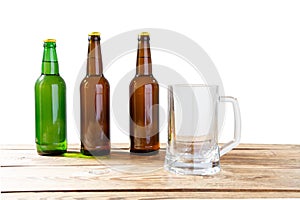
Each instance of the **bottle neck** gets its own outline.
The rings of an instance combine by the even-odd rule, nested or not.
[[[149,36],[143,36],[139,38],[137,56],[136,71],[136,75],[152,75],[152,68],[151,53],[150,49]]]
[[[59,73],[59,69],[57,57],[56,48],[56,43],[54,42],[45,42],[44,45],[44,50],[42,64],[42,74],[58,75]]]
[[[96,36],[92,35],[94,36],[89,36],[88,56],[87,63],[87,75],[102,75],[103,71],[102,57],[101,53],[100,40],[100,36]]]

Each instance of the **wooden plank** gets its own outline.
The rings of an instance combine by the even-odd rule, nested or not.
[[[35,149],[35,145],[33,144],[1,144],[0,146],[0,150],[8,150],[6,149],[13,150],[31,150]]]
[[[72,199],[87,199],[91,200],[108,199],[120,199],[124,200],[141,199],[174,199],[172,200],[181,199],[210,199],[212,198],[217,199],[221,199],[228,198],[233,199],[240,198],[238,199],[253,198],[300,198],[300,192],[280,192],[276,191],[264,192],[246,192],[241,191],[219,192],[208,191],[198,192],[189,191],[187,192],[183,191],[173,192],[168,191],[160,192],[135,192],[137,191],[129,192],[96,192],[92,191],[90,192],[58,192],[22,193],[8,193],[2,194],[3,200],[29,199],[33,200],[48,199],[46,200],[57,199],[65,200]]]
[[[35,150],[36,148],[35,144],[1,144],[0,149],[1,150]],[[127,143],[112,143],[112,148],[128,148],[129,146],[129,144]],[[68,144],[68,150],[72,150],[71,151],[80,149],[80,144]],[[162,145],[164,145],[163,143]]]
[[[151,169],[144,172],[137,170],[130,173],[123,172],[129,170],[123,164],[109,168],[104,166],[90,166],[46,167],[42,166],[34,167],[7,167],[1,168],[2,178],[2,191],[47,191],[76,190],[117,190],[144,189],[151,190],[159,188],[168,189],[211,189],[211,188],[224,190],[224,191],[232,189],[237,190],[287,190],[300,191],[300,169],[267,169],[263,168],[259,169],[242,168],[238,168],[226,165],[223,165],[223,170],[219,174],[212,176],[188,176],[176,175],[166,172],[161,168],[151,171]]]
[[[49,157],[37,155],[33,145],[20,145],[15,146],[5,145],[1,152],[1,188],[7,198],[15,199],[20,195],[30,195],[35,194],[36,199],[45,197],[43,195],[55,194],[59,197],[66,197],[73,192],[78,195],[83,194],[82,198],[91,194],[105,198],[114,197],[111,192],[125,198],[129,196],[135,199],[153,194],[152,197],[173,198],[194,198],[196,193],[196,198],[232,198],[291,197],[299,197],[300,189],[300,145],[263,145],[243,144],[221,158],[222,172],[213,176],[185,176],[175,175],[164,171],[163,166],[165,153],[163,148],[158,155],[150,156],[135,156],[128,153],[127,144],[115,144],[110,158],[105,157],[95,158],[82,156],[79,152],[78,145],[69,145],[71,153],[68,153],[64,156]],[[79,194],[73,191],[81,191]]]
[[[282,149],[290,149],[299,148],[300,146],[299,144],[257,144],[245,143],[241,143],[243,144],[239,144],[235,149],[249,149],[253,150],[258,149],[262,150],[263,149],[271,149],[275,150]],[[35,144],[1,144],[0,149],[1,150],[7,149],[14,150],[35,150]],[[129,143],[112,143],[112,148],[127,148],[129,147]],[[68,149],[73,150],[77,150],[80,148],[80,144],[68,144]],[[165,148],[166,145],[163,142],[160,147]]]
[[[63,156],[48,157],[46,156],[40,156],[33,150],[2,150],[1,153],[0,162],[2,167],[17,166],[75,166],[88,165],[86,166],[99,165],[111,165],[123,163],[125,165],[161,165],[164,161],[165,151],[162,149],[158,155],[148,157],[131,155],[128,150],[118,149],[114,148],[110,157],[111,158],[105,158],[101,157],[95,158],[81,155],[78,150],[67,153]],[[221,164],[233,164],[238,167],[245,168],[243,167],[254,168],[252,167],[261,168],[271,167],[274,168],[300,168],[300,145],[298,148],[290,149],[278,149],[244,150],[236,149],[230,152],[221,158]]]

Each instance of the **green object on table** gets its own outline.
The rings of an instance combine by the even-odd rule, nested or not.
[[[56,51],[56,41],[53,39],[48,39],[44,41],[44,51],[42,65],[42,74],[38,79],[35,84],[35,114],[36,134],[35,140],[38,154],[43,155],[59,155],[65,153],[67,149],[66,132],[66,85],[64,81],[60,76]]]

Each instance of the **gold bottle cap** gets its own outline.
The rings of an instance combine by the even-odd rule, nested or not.
[[[99,32],[93,32],[89,33],[89,36],[100,36],[102,34]]]
[[[56,43],[56,39],[45,39],[44,42],[51,42]]]
[[[138,35],[141,36],[150,36],[149,32],[142,32]]]

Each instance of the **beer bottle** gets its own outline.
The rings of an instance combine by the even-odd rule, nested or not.
[[[88,47],[87,70],[86,77],[82,81],[80,87],[80,100],[81,122],[81,153],[85,155],[93,155],[95,156],[106,155],[110,153],[110,109],[109,105],[110,97],[110,88],[109,83],[106,79],[103,74],[102,58],[101,54],[100,41],[100,32],[93,32],[89,34],[88,39],[89,43]]]
[[[152,72],[152,67],[150,47],[150,37],[148,32],[141,32],[138,37],[137,63],[136,64],[136,74],[130,84],[130,152],[137,153],[141,153],[156,152],[160,149],[159,140],[159,112],[158,108],[159,100],[159,86],[157,80],[153,77]]]
[[[63,79],[59,74],[59,69],[56,51],[56,39],[45,39],[44,42],[44,50],[42,64],[42,74],[38,79],[35,84],[35,111],[36,145],[38,154],[43,155],[57,155],[62,154],[66,151],[67,147],[66,136],[66,85]]]

